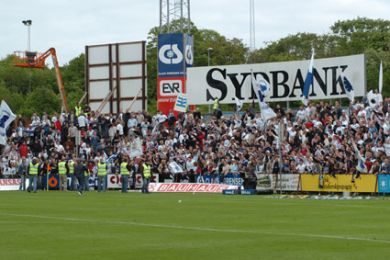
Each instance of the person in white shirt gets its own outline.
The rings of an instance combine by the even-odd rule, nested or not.
[[[116,126],[116,129],[119,136],[123,136],[124,134],[124,132],[122,124],[119,122],[118,122]]]
[[[78,121],[79,129],[85,129],[88,125],[89,124],[88,119],[84,116],[86,115],[82,114],[78,117]]]

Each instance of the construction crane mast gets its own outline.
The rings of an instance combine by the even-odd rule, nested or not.
[[[22,52],[14,52],[17,57],[17,61],[14,66],[25,68],[30,68],[41,69],[45,68],[45,62],[48,57],[52,56],[53,63],[55,70],[57,82],[58,87],[62,102],[62,106],[66,113],[70,112],[69,111],[65,93],[63,81],[57,57],[55,48],[51,48],[45,52],[41,54],[37,54],[36,52],[28,52],[30,51]]]

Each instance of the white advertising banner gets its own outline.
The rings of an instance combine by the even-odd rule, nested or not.
[[[280,174],[278,177],[277,174],[257,174],[257,183],[256,190],[261,191],[268,191],[276,189],[276,190],[289,191],[298,191],[300,187],[299,186],[299,179],[300,175],[298,174]]]
[[[300,175],[298,174],[281,174],[277,184],[277,190],[288,191],[298,191],[299,187],[299,179]]]
[[[218,66],[198,67],[188,68],[187,75],[187,98],[189,104],[212,104],[214,99],[218,98],[220,103],[235,104],[235,97],[247,103],[252,101],[256,96],[252,89],[251,71],[255,79],[257,75],[261,75],[271,84],[271,89],[269,94],[265,100],[266,102],[281,101],[293,101],[302,100],[302,91],[309,64],[309,60],[303,60],[299,61],[278,62],[268,63]],[[348,98],[342,80],[341,75],[342,71],[351,83],[357,97],[365,95],[365,87],[366,83],[365,72],[365,58],[363,54],[322,59],[315,59],[313,70],[314,81],[309,93],[309,100]]]
[[[121,175],[111,174],[107,174],[107,188],[112,189],[120,189],[122,186],[122,180]],[[136,178],[135,188],[138,189],[142,188],[143,183],[141,174],[136,174],[135,178]],[[152,177],[151,182],[158,182],[159,178],[158,179],[158,174],[153,174]],[[129,177],[129,182],[131,182],[131,174]]]
[[[192,192],[215,193],[222,193],[223,190],[229,190],[238,189],[238,187],[234,185],[218,184],[196,183],[150,183],[148,188],[150,192]]]

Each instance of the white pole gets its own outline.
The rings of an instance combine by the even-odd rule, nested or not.
[[[382,59],[381,61],[379,71],[379,83],[378,81],[379,88],[379,94],[383,93],[382,92],[383,84],[383,70]]]

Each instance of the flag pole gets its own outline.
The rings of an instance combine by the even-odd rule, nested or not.
[[[377,93],[381,94],[382,93],[383,83],[383,66],[382,61],[381,59],[379,70],[379,75],[378,88],[379,92]]]

